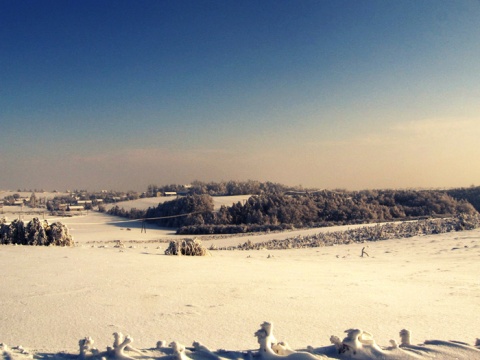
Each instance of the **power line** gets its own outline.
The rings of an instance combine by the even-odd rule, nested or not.
[[[148,220],[156,220],[172,218],[181,217],[197,214],[205,212],[203,211],[197,211],[199,212],[194,212],[182,214],[168,216],[158,217],[143,218],[126,220],[110,221],[106,222],[88,223],[63,223],[66,225],[91,225],[110,224],[120,223],[137,222],[144,222]]]
[[[198,212],[193,212],[189,213],[174,215],[159,217],[142,218],[136,219],[131,219],[111,221],[104,222],[88,223],[73,223],[63,222],[62,220],[62,224],[67,225],[95,225],[112,224],[119,223],[140,222],[144,222],[148,220],[158,220],[172,218],[181,217],[202,213],[204,213],[204,211],[196,211]],[[65,218],[61,217],[63,218],[43,219],[50,222],[65,219]]]

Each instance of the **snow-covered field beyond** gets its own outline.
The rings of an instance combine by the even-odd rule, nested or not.
[[[399,331],[405,328],[411,331],[412,343],[423,343],[426,339],[459,340],[473,345],[480,332],[480,230],[368,243],[369,257],[360,257],[363,244],[279,251],[211,251],[211,257],[178,257],[162,255],[169,239],[176,237],[171,229],[157,229],[149,225],[146,233],[141,231],[141,224],[92,212],[85,216],[61,219],[67,225],[77,244],[71,248],[0,245],[1,285],[0,341],[11,346],[21,345],[36,357],[59,355],[63,351],[78,355],[78,341],[90,335],[100,350],[112,345],[112,332],[130,334],[135,340],[132,345],[141,349],[154,349],[158,340],[175,341],[190,346],[195,339],[211,349],[258,350],[259,346],[254,335],[264,321],[274,323],[276,339],[288,342],[293,349],[329,346],[331,334],[343,338],[345,329],[359,328],[372,334],[379,345],[390,346],[389,339],[399,340]],[[311,232],[330,231],[334,229],[311,229],[281,234],[267,234],[204,240],[207,247],[214,243],[235,245],[246,240],[261,241]],[[3,359],[24,355],[13,351],[3,351]],[[116,240],[121,240],[126,247],[114,247]],[[467,358],[480,358],[479,352],[471,354]],[[156,357],[151,351],[143,356]]]
[[[123,208],[128,211],[133,208],[144,210],[150,207],[156,207],[159,203],[163,203],[167,201],[171,201],[176,199],[176,197],[150,197],[146,198],[140,198],[135,200],[125,201],[105,205],[106,209],[109,209],[114,206],[118,206],[119,208]],[[243,203],[252,195],[237,195],[235,196],[213,196],[214,209],[219,210],[222,205],[227,206],[232,206],[232,204],[239,202]]]

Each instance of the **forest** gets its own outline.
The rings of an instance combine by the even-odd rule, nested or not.
[[[245,203],[236,202],[229,206],[222,206],[218,211],[214,211],[212,195],[206,193],[212,192],[215,187],[210,185],[198,186],[190,193],[146,210],[133,209],[128,212],[116,206],[109,210],[110,214],[136,219],[146,218],[160,226],[177,228],[178,234],[210,234],[278,230],[307,227],[318,227],[349,224],[353,224],[452,216],[458,214],[476,214],[478,210],[471,204],[480,195],[480,191],[464,191],[410,190],[371,190],[357,191],[335,190],[313,190],[289,189],[281,185],[270,183],[246,182],[248,183],[233,183],[240,186],[230,186],[226,183],[215,188],[238,194],[240,189],[257,190],[257,194],[252,195]]]

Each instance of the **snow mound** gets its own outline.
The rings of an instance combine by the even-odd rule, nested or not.
[[[69,354],[63,352],[54,354],[42,353],[32,353],[20,346],[11,348],[4,344],[0,344],[1,360],[22,359],[57,359],[70,360],[74,359],[85,360],[138,360],[142,359],[183,360],[286,360],[356,359],[364,360],[373,359],[393,360],[416,359],[434,359],[438,360],[459,359],[480,359],[479,339],[474,346],[461,342],[434,340],[426,341],[422,344],[412,345],[410,341],[410,332],[404,329],[400,331],[400,345],[393,339],[389,347],[382,347],[377,345],[371,334],[360,329],[349,329],[345,331],[346,335],[343,340],[336,336],[331,336],[330,341],[332,345],[315,348],[309,345],[306,350],[293,350],[286,342],[278,342],[273,335],[273,324],[265,321],[255,333],[259,344],[259,349],[243,351],[211,350],[196,340],[189,348],[177,342],[172,342],[167,346],[165,341],[158,341],[154,348],[142,349],[137,349],[131,345],[134,340],[129,335],[125,336],[121,333],[113,333],[114,339],[113,346],[101,351],[94,347],[94,340],[90,337],[85,337],[79,341],[79,355]]]

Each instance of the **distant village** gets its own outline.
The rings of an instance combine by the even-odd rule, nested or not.
[[[98,192],[90,192],[86,190],[67,190],[63,193],[56,190],[49,192],[42,190],[23,190],[18,189],[16,192],[8,191],[3,191],[3,198],[0,202],[0,214],[7,207],[14,212],[28,211],[45,211],[63,213],[76,213],[101,208],[104,204],[132,200],[147,197],[171,197],[186,196],[189,192],[190,185],[183,185],[184,190],[176,191],[158,191],[147,194],[147,192],[140,193],[132,191],[126,192],[122,192],[110,190],[102,190]],[[2,195],[2,191],[0,191],[0,196]]]

